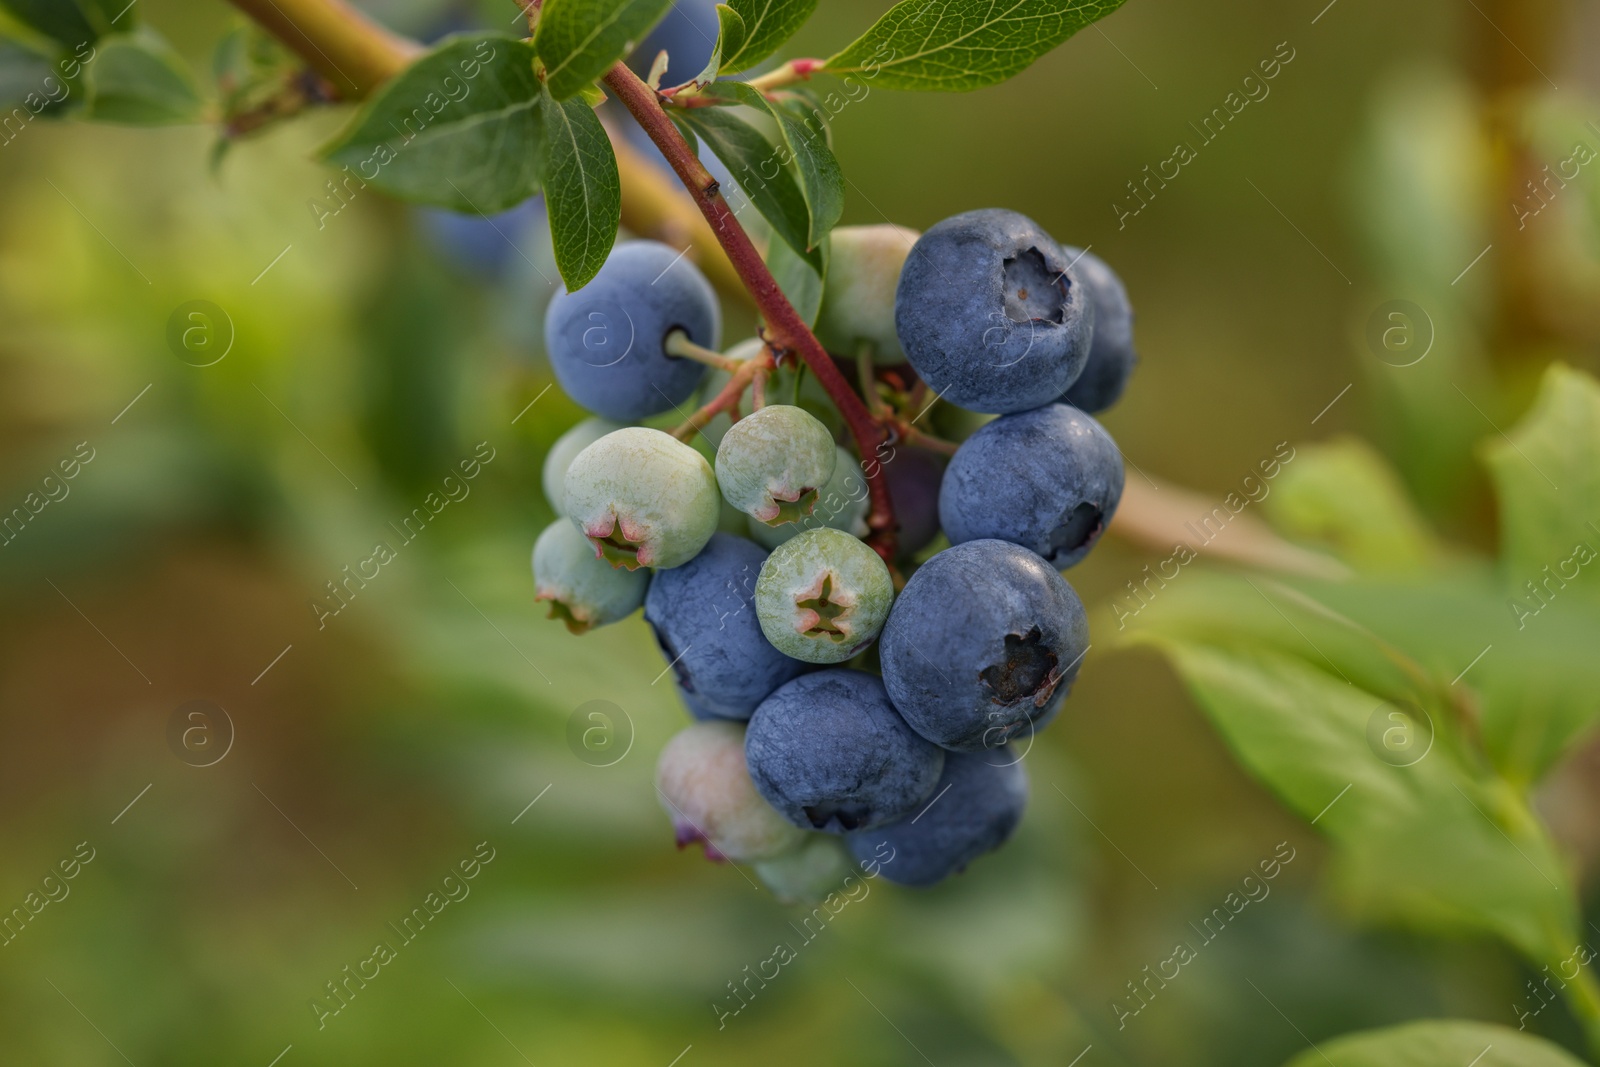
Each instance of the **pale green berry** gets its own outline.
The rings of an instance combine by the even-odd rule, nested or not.
[[[564,480],[566,472],[575,457],[590,444],[615,430],[623,428],[622,424],[598,417],[591,417],[575,425],[557,439],[548,452],[543,466],[542,483],[546,498],[557,515],[564,516]]]
[[[731,505],[769,525],[793,520],[811,513],[820,489],[832,477],[837,461],[837,447],[826,427],[802,408],[774,403],[737,421],[723,437],[716,456],[716,478],[722,494]]]
[[[817,833],[808,835],[808,839],[802,847],[789,855],[755,864],[753,869],[764,884],[782,904],[815,904],[845,886],[846,878],[853,872],[854,864],[843,838],[830,834]]]
[[[870,644],[882,628],[894,598],[893,583],[886,565],[876,552],[859,539],[838,530],[824,528],[801,533],[775,549],[764,563],[756,585],[755,602],[758,620],[768,641],[786,655],[813,663],[836,663],[848,660]]]
[[[661,430],[630,426],[610,433],[579,452],[565,475],[565,503],[569,517],[594,544],[597,557],[631,570],[643,566],[665,569],[682,565],[699,553],[716,529],[720,511],[720,498],[712,468],[699,453]]]
[[[744,750],[744,723],[710,719],[693,724],[675,735],[662,750],[657,766],[656,787],[663,807],[671,817],[679,847],[703,841],[707,858],[740,862],[773,859],[800,848],[808,835],[777,812],[758,794],[747,769]]]
[[[888,224],[838,227],[831,233],[829,265],[815,333],[826,349],[842,356],[855,357],[863,345],[871,346],[877,365],[901,364],[906,359],[896,333],[894,307],[898,279],[905,260],[920,234],[916,231]]]
[[[541,533],[533,548],[532,563],[538,600],[551,601],[550,618],[561,618],[572,633],[581,634],[594,627],[606,625],[624,619],[641,605],[649,582],[648,572],[618,569],[597,558],[589,541],[573,523],[565,519],[559,519]]]
[[[811,514],[795,521],[772,525],[762,523],[751,517],[747,521],[748,536],[770,550],[806,530],[826,527],[837,529],[857,537],[864,537],[870,532],[866,520],[870,504],[865,475],[852,454],[839,445],[834,474],[818,492],[817,500]]]

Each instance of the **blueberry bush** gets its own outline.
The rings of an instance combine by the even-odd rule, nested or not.
[[[1480,448],[1498,501],[1499,556],[1447,544],[1375,452],[1355,443],[1306,447],[1267,506],[1287,554],[1161,581],[1137,612],[1091,613],[1066,577],[1116,520],[1126,479],[1122,452],[1095,417],[1137,386],[1133,300],[1111,265],[1032,222],[1026,204],[976,205],[919,233],[894,224],[840,227],[847,180],[829,139],[830,96],[852,85],[912,92],[965,92],[1002,82],[1120,6],[1120,0],[904,0],[826,59],[780,56],[817,1],[530,0],[515,32],[455,32],[426,47],[393,35],[336,0],[234,0],[250,19],[216,46],[216,97],[121,0],[0,0],[23,34],[5,44],[13,84],[44,77],[70,91],[23,96],[28,112],[134,126],[217,121],[216,166],[239,140],[336,101],[358,106],[320,153],[336,185],[426,206],[440,245],[493,270],[481,226],[512,225],[541,200],[561,289],[542,311],[545,349],[560,389],[589,413],[548,451],[541,488],[557,520],[531,539],[534,595],[576,638],[642,611],[691,722],[660,753],[655,785],[677,843],[751,868],[782,901],[821,901],[856,869],[908,887],[934,886],[1003,845],[1024,817],[1027,748],[1063,709],[1093,637],[1168,658],[1238,762],[1332,844],[1339,897],[1372,921],[1499,939],[1547,973],[1600,1055],[1600,1005],[1573,879],[1530,796],[1600,715],[1597,602],[1576,576],[1600,551],[1600,386],[1579,370],[1551,366],[1524,421]],[[1486,1024],[1431,1021],[1343,1038],[1294,1060],[1293,1065],[1451,1063],[1575,1063],[1552,1044]],[[754,336],[724,338],[725,298],[754,307]]]

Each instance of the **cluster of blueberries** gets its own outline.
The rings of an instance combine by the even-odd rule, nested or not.
[[[1085,607],[1059,571],[1082,560],[1113,516],[1125,480],[1119,449],[1091,414],[1117,400],[1134,365],[1131,312],[1122,282],[1098,257],[1058,244],[1032,220],[1009,210],[979,210],[945,219],[920,236],[893,225],[836,229],[816,334],[831,353],[868,354],[877,365],[907,365],[944,402],[996,417],[967,437],[943,470],[931,453],[902,446],[881,465],[902,523],[903,589],[864,537],[867,503],[861,466],[782,362],[759,407],[737,419],[721,413],[688,443],[639,422],[716,394],[765,343],[754,338],[718,358],[721,310],[705,277],[671,247],[648,241],[622,242],[588,287],[554,297],[545,320],[548,355],[562,388],[594,414],[554,444],[544,470],[545,491],[560,518],[540,535],[532,553],[538,597],[575,632],[618,621],[641,606],[695,723],[665,746],[656,781],[682,844],[700,840],[711,857],[751,863],[780,897],[803,900],[835,886],[852,859],[875,858],[889,880],[930,886],[1003,842],[1019,822],[1028,792],[1019,750],[1060,710],[1089,643]],[[942,529],[951,546],[912,562]]]

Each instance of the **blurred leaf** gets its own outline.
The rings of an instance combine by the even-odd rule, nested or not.
[[[820,308],[828,256],[828,244],[826,240],[820,246],[824,268],[820,274],[784,241],[775,239],[769,243],[765,259],[767,266],[783,293],[808,326],[813,326]]]
[[[775,105],[762,93],[742,83],[728,82],[713,87],[707,94],[737,101],[758,111],[764,111],[775,119],[798,175],[808,214],[807,249],[815,248],[839,220],[843,209],[843,178],[838,163],[826,141],[825,130],[813,127],[789,109]]]
[[[1465,753],[1459,711],[1430,689],[1429,676],[1420,666],[1378,638],[1302,595],[1274,586],[1273,595],[1235,580],[1185,581],[1185,587],[1162,591],[1147,615],[1141,614],[1129,640],[1155,645],[1169,656],[1194,697],[1243,766],[1338,845],[1339,877],[1352,903],[1369,915],[1443,931],[1470,930],[1496,934],[1538,962],[1554,961],[1570,950],[1577,918],[1570,883],[1553,845],[1522,797]]]
[[[135,5],[127,0],[0,0],[0,5],[20,21],[72,50],[93,42],[116,29],[130,30],[138,19],[132,9]]]
[[[382,87],[322,153],[328,162],[349,167],[362,179],[399,198],[475,213],[492,213],[508,209],[539,191],[545,152],[539,82],[533,71],[533,47],[496,34],[481,33],[451,37]]]
[[[0,38],[0,105],[8,111],[14,108],[23,108],[33,116],[48,115],[70,105],[70,85],[58,74],[53,57],[36,50],[19,41]],[[16,135],[15,121],[4,130],[7,141]]]
[[[736,40],[727,38],[727,21],[723,22],[723,39],[719,39],[719,48],[722,58],[719,68],[721,73],[736,73],[754,66],[772,54],[803,25],[815,9],[818,0],[730,0],[728,4],[718,4],[719,17],[724,9],[729,9],[739,17],[740,36]]]
[[[200,120],[203,100],[185,60],[149,29],[142,29],[137,36],[117,36],[103,40],[96,60],[87,66],[88,100],[84,117],[96,121],[141,125],[187,124]]]
[[[1353,437],[1299,447],[1296,462],[1286,466],[1262,503],[1275,527],[1289,538],[1329,550],[1359,571],[1394,572],[1430,567],[1438,558],[1441,548],[1387,461],[1367,443]]]
[[[603,266],[615,240],[620,220],[621,195],[617,164],[608,135],[590,105],[578,96],[563,102],[547,101],[544,108],[546,149],[545,198],[556,260],[567,289],[573,292],[588,283]]]
[[[772,226],[775,233],[785,241],[820,275],[823,268],[820,249],[813,247],[808,239],[811,214],[805,197],[791,172],[781,163],[781,151],[762,133],[725,107],[702,107],[672,113],[673,120],[682,128],[696,133],[734,174],[743,191]]]
[[[1471,1021],[1431,1020],[1346,1036],[1305,1051],[1287,1063],[1285,1067],[1421,1067],[1457,1064],[1479,1067],[1581,1067],[1582,1062],[1558,1047],[1539,1038],[1506,1027]]]
[[[968,91],[1001,82],[1016,74],[1082,28],[1118,9],[1123,0],[947,0],[931,4],[924,0],[901,0],[864,34],[826,62],[826,70],[836,74],[860,72],[883,88],[920,91]]]
[[[598,79],[659,21],[671,5],[671,0],[546,0],[541,13],[534,45],[546,68],[546,84],[554,99],[564,100]]]
[[[1559,363],[1548,367],[1534,406],[1508,436],[1487,438],[1482,450],[1499,498],[1503,563],[1512,592],[1536,608],[1542,602],[1525,594],[1525,583],[1532,582],[1548,597],[1573,597],[1600,606],[1600,581],[1574,581],[1581,573],[1580,566],[1595,558],[1600,534],[1594,523],[1600,519],[1600,386],[1589,376]],[[1542,571],[1557,575],[1553,588]]]

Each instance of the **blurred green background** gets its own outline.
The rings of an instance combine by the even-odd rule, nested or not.
[[[640,618],[574,640],[534,602],[527,555],[551,515],[538,486],[543,451],[582,414],[551,385],[538,334],[549,287],[535,219],[511,234],[525,252],[491,272],[451,254],[434,219],[365,190],[319,227],[309,200],[332,204],[312,153],[347,114],[330,108],[237,145],[212,173],[213,131],[34,122],[0,148],[0,504],[12,509],[84,441],[95,458],[0,551],[0,696],[8,729],[0,749],[0,907],[12,908],[85,841],[95,857],[0,953],[0,1062],[24,1064],[557,1064],[1278,1064],[1314,1040],[1421,1016],[1458,1015],[1511,1024],[1528,975],[1507,949],[1358,926],[1321,887],[1319,839],[1235,766],[1159,657],[1094,648],[1061,721],[1031,751],[1032,808],[1011,846],[933,892],[874,884],[724,1027],[712,1008],[800,919],[735,869],[677,852],[651,787],[655,752],[685,721]],[[1599,184],[1588,169],[1520,230],[1514,198],[1578,139],[1600,146],[1600,10],[1590,3],[1130,2],[1003,86],[958,97],[872,92],[837,118],[834,145],[850,181],[845,222],[926,225],[971,207],[1010,206],[1113,264],[1133,294],[1143,363],[1124,401],[1104,419],[1137,470],[1218,499],[1278,446],[1359,433],[1383,449],[1438,524],[1461,543],[1491,548],[1490,502],[1472,445],[1515,420],[1550,358],[1596,370]],[[1256,904],[1123,1029],[1110,1005],[1284,841],[1296,856]],[[494,459],[392,563],[321,627],[310,605],[483,442]],[[426,930],[322,1026],[311,1004],[483,842],[495,857]],[[1293,60],[1134,216],[1130,188],[1273,53]],[[1600,844],[1593,753],[1582,753],[1547,786],[1540,802],[1587,877]],[[236,17],[220,2],[141,0],[140,12],[200,69]],[[1366,340],[1373,312],[1399,298],[1426,309],[1435,342],[1420,364],[1396,368]],[[1105,603],[1160,554],[1112,538],[1070,577],[1110,633]],[[169,318],[194,299],[220,306],[235,333],[224,359],[195,368],[168,347]],[[788,54],[829,54],[889,6],[826,0]],[[593,699],[620,707],[616,762],[592,767],[567,740],[574,710]],[[179,706],[201,699],[226,710],[206,723],[221,759],[206,767],[172,738]],[[405,33],[439,28],[440,5],[398,0],[370,8]],[[1576,1048],[1571,1020],[1553,1006],[1532,1028]],[[730,342],[750,328],[748,311],[729,305]],[[478,16],[510,28],[509,1]]]

